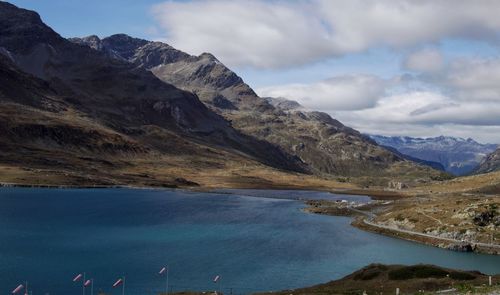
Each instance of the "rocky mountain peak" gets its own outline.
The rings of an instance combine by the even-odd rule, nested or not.
[[[136,49],[133,55],[128,60],[138,66],[150,69],[163,64],[167,64],[179,61],[191,57],[190,55],[181,51],[176,49],[169,45],[161,42],[148,42],[148,43]]]
[[[70,38],[69,40],[75,43],[88,46],[92,48],[105,53],[112,58],[125,60],[134,64],[139,67],[150,69],[162,64],[166,64],[192,57],[188,54],[176,49],[169,45],[161,42],[145,40],[131,37],[125,34],[116,34],[100,40],[97,36],[92,36],[81,38]]]
[[[100,51],[105,52],[108,56],[127,61],[139,68],[144,68],[152,71],[157,77],[166,82],[196,93],[205,103],[225,109],[246,108],[261,111],[273,109],[273,106],[264,99],[260,98],[239,76],[224,65],[213,54],[203,53],[198,56],[190,55],[167,44],[160,42],[149,41],[135,38],[122,34],[117,34],[103,39]],[[91,41],[84,38],[75,38],[70,41],[81,44],[85,44],[95,49]]]
[[[135,53],[137,49],[149,43],[149,41],[137,38],[132,37],[125,34],[116,34],[111,36],[110,36],[103,39],[102,42],[105,48],[111,49],[125,59],[131,58]]]
[[[70,41],[74,43],[82,45],[86,45],[96,50],[103,50],[103,48],[104,48],[101,40],[98,36],[94,35],[89,35],[91,36],[88,36],[80,38],[69,38],[69,42]]]
[[[63,42],[63,38],[42,22],[39,14],[33,11],[18,8],[16,6],[6,2],[0,1],[0,30],[1,42],[0,47],[4,47],[11,52],[27,53],[34,45],[41,43],[46,43],[51,44]]]
[[[220,63],[220,62],[214,55],[210,53],[205,52],[199,55],[199,57],[200,59],[207,60],[218,63]]]

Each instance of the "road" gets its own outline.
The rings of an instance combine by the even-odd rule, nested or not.
[[[384,225],[377,224],[373,222],[366,219],[362,219],[364,223],[371,226],[396,232],[419,236],[429,238],[446,241],[456,243],[462,243],[463,241],[455,239],[442,237],[437,236],[408,230],[400,229]],[[469,242],[472,244],[483,247],[498,249],[500,249],[500,245],[494,244],[474,242]],[[352,209],[357,212],[361,210],[358,210]],[[365,211],[364,215],[368,215]]]

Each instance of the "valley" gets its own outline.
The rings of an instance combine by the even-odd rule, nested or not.
[[[485,286],[490,274],[498,283],[500,268],[500,147],[495,143],[495,122],[497,81],[488,81],[495,69],[471,70],[475,66],[494,67],[495,61],[475,61],[469,65],[436,52],[426,52],[416,68],[411,62],[417,46],[398,52],[363,49],[362,35],[352,36],[358,43],[327,54],[328,63],[314,57],[292,67],[255,67],[237,63],[225,54],[238,46],[232,42],[207,42],[207,50],[220,43],[228,45],[221,51],[183,51],[187,43],[178,42],[180,35],[165,37],[144,32],[162,29],[172,20],[164,20],[140,34],[110,33],[90,24],[84,31],[95,35],[76,37],[81,30],[59,32],[39,13],[0,0],[0,228],[0,292],[16,294],[5,286],[29,277],[35,287],[49,294],[71,293],[75,288],[71,281],[53,282],[83,268],[99,277],[99,294],[113,294],[108,283],[121,273],[129,279],[130,294],[163,294],[194,294],[214,287],[213,274],[221,274],[223,285],[217,294],[358,294],[391,294],[400,287],[402,294],[432,292],[448,288],[453,292],[498,292],[497,286]],[[264,26],[255,30],[270,33],[273,40],[286,40],[288,54],[308,53],[323,56],[329,47],[309,48],[287,42],[296,32],[280,35]],[[153,269],[172,265],[172,282],[160,285]],[[337,31],[327,26],[325,14],[312,24],[327,37]],[[203,1],[173,1],[149,7],[151,13],[167,5],[200,5]],[[299,27],[311,25],[290,13],[272,13],[272,20],[291,15]],[[397,75],[385,68],[386,55],[397,61]],[[463,71],[465,67],[486,81],[479,86]],[[350,69],[370,69],[369,73],[350,73],[343,66],[352,62]],[[419,137],[451,130],[454,136]],[[248,48],[236,55],[256,58]],[[477,95],[480,102],[472,105],[461,106]],[[267,94],[288,93],[297,100]],[[276,81],[261,82],[274,74]],[[237,32],[254,31],[252,25]],[[225,5],[234,8],[245,1]],[[383,34],[389,38],[406,34]],[[435,47],[444,45],[432,38]]]
[[[283,99],[261,98],[237,75],[210,53],[193,56],[160,42],[154,42],[119,34],[101,39],[96,36],[64,39],[43,23],[37,14],[2,2],[0,45],[2,49],[0,79],[0,129],[4,135],[0,138],[0,182],[5,186],[118,187],[163,187],[205,190],[222,188],[305,189],[364,194],[379,198],[398,199],[376,218],[376,222],[426,231],[474,233],[474,239],[484,240],[497,230],[497,224],[481,234],[471,222],[440,221],[432,217],[467,208],[447,208],[446,204],[467,204],[478,207],[496,206],[498,199],[495,195],[484,201],[483,194],[498,194],[499,175],[494,173],[458,178],[384,147],[389,138],[376,137],[382,145],[324,113],[304,110],[300,105]],[[442,137],[434,140],[457,145],[466,145],[471,151],[485,153],[494,146],[482,146],[472,141],[457,141]],[[479,171],[493,171],[495,158],[494,154],[486,158]],[[429,206],[414,206],[423,202]]]

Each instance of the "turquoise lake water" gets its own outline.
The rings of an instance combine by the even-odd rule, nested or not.
[[[163,289],[166,282],[156,274],[165,264],[170,266],[170,283],[172,291],[222,289],[224,293],[246,294],[258,291],[276,290],[301,287],[329,281],[344,276],[361,267],[374,262],[407,264],[430,263],[442,266],[500,274],[500,257],[448,251],[369,233],[351,227],[349,218],[314,215],[302,212],[303,203],[296,199],[337,198],[365,201],[366,197],[341,196],[318,192],[242,190],[207,193],[197,193],[173,190],[98,189],[52,189],[0,188],[0,294],[9,294],[20,282],[28,280],[34,294],[81,294],[81,288],[71,282],[76,273],[85,272],[95,279],[95,290],[101,290],[109,294],[121,294],[121,290],[112,290],[111,285],[121,275],[126,275],[126,294],[153,294]],[[221,276],[220,285],[215,285],[211,280],[217,275]]]

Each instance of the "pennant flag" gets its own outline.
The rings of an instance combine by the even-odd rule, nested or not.
[[[87,280],[84,284],[84,287],[88,287],[92,282],[91,280]]]
[[[21,283],[20,285],[15,288],[12,292],[12,294],[15,294],[22,290],[24,287]]]
[[[214,284],[215,283],[220,279],[220,277],[218,274],[213,280]]]
[[[123,279],[121,278],[117,280],[112,286],[113,288],[118,286],[122,284],[123,283]]]
[[[75,278],[74,276],[73,282],[76,282],[80,280],[83,276],[82,274],[78,274]]]
[[[159,272],[160,276],[161,275],[166,272],[167,268],[165,267],[163,267]]]

